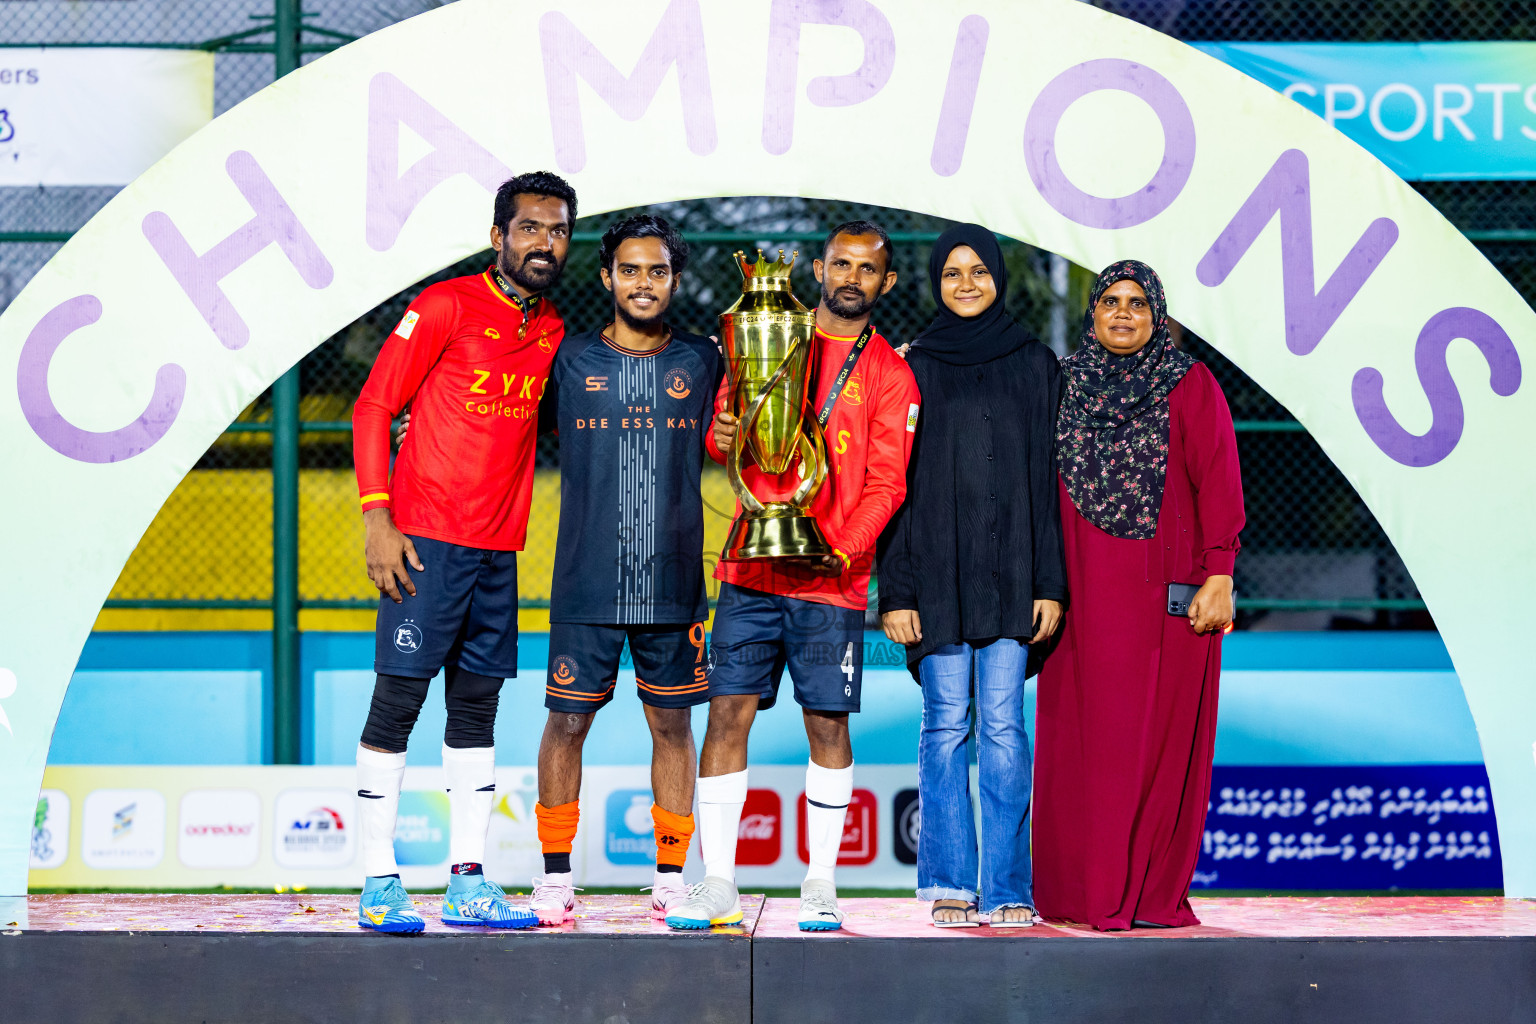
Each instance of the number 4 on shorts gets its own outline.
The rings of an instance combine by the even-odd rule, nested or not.
[[[851,683],[854,677],[854,663],[853,658],[854,646],[850,641],[846,646],[844,655],[839,667],[849,681],[845,686],[845,696],[851,696]]]

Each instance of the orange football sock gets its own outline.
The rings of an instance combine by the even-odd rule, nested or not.
[[[544,854],[570,854],[579,821],[579,801],[572,801],[552,808],[546,807],[540,803],[535,804],[538,837]]]
[[[657,864],[675,866],[680,869],[684,864],[695,825],[693,815],[679,816],[653,803],[651,810],[657,847]]]

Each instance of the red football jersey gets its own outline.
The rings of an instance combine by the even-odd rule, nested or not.
[[[354,455],[362,508],[390,507],[397,527],[406,533],[486,550],[520,550],[524,547],[532,488],[539,405],[565,326],[555,305],[540,296],[521,305],[504,293],[488,269],[484,274],[453,279],[429,286],[412,304],[382,348],[354,409]],[[391,419],[409,404],[411,425],[391,475],[389,433]]]
[[[907,471],[920,405],[919,391],[911,370],[878,332],[870,339],[842,390],[825,430],[829,463],[827,480],[812,500],[811,509],[831,546],[848,562],[842,574],[835,579],[771,561],[718,563],[714,577],[732,584],[809,601],[859,609],[867,607],[870,573],[878,536],[905,497]],[[809,405],[812,412],[819,410],[827,389],[840,372],[857,338],[826,335],[819,328],[815,335],[814,372]],[[744,482],[761,501],[787,499],[800,482],[798,457],[788,472],[775,478],[744,457],[742,474]],[[728,379],[716,395],[715,412],[725,411],[729,394]],[[711,457],[723,463],[711,429],[707,442]]]

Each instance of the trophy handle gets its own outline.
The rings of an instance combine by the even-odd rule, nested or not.
[[[813,415],[804,420],[807,429],[803,429],[799,442],[801,449],[802,465],[816,467],[808,472],[790,499],[790,503],[801,508],[807,507],[808,502],[824,483],[828,474],[824,432],[818,419]]]
[[[765,507],[752,493],[741,476],[741,455],[751,431],[768,397],[788,373],[791,361],[805,340],[801,338],[796,338],[789,351],[744,413],[738,425],[738,437],[727,459],[728,480],[740,498],[745,509],[750,512],[761,512]],[[825,466],[822,464],[820,476],[825,479]],[[803,428],[801,440],[805,440]]]

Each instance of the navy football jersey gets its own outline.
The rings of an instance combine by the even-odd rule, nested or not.
[[[648,353],[630,353],[596,331],[566,337],[556,356],[540,419],[558,428],[561,448],[561,504],[550,619],[555,622],[627,625],[701,622],[708,614],[703,565],[703,516],[700,479],[716,393],[724,366],[715,344],[706,338],[676,330],[661,349]]]

